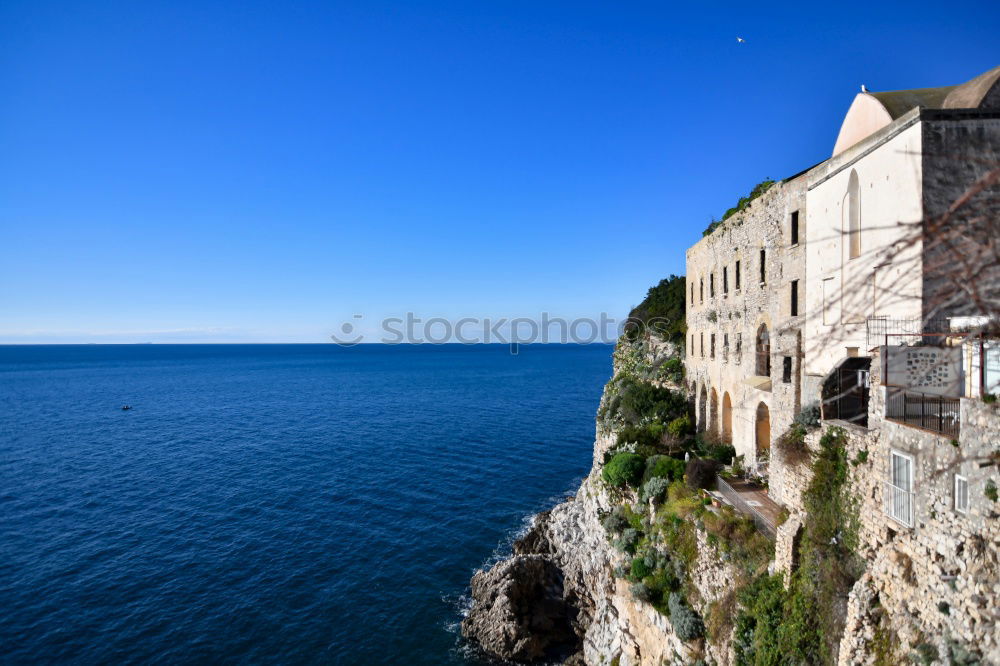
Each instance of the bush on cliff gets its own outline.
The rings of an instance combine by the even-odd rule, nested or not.
[[[655,447],[659,444],[664,431],[664,426],[660,423],[655,422],[639,426],[631,425],[622,428],[619,432],[616,441],[619,446],[629,443],[634,443],[639,447]]]
[[[735,632],[733,636],[733,645],[737,665],[768,665],[781,663],[781,655],[778,645],[778,632],[783,619],[785,595],[782,576],[778,574],[772,576],[764,575],[757,578],[739,593],[738,597],[741,609],[735,620]]]
[[[609,534],[619,534],[629,526],[629,522],[625,514],[625,510],[623,506],[618,506],[605,516],[602,521],[602,525]]]
[[[602,470],[602,478],[610,485],[620,488],[626,486],[636,487],[641,480],[645,465],[645,460],[642,456],[632,453],[623,452],[615,455],[607,462]]]
[[[683,276],[672,275],[649,289],[644,300],[629,313],[629,322],[625,328],[625,334],[634,340],[645,330],[652,330],[668,341],[683,345],[686,328],[686,317],[685,280]]]
[[[686,482],[691,488],[700,489],[707,489],[713,487],[715,484],[716,475],[721,466],[719,462],[715,460],[705,459],[692,459],[688,461],[685,471]]]
[[[684,461],[665,455],[655,455],[649,457],[646,461],[645,470],[643,476],[643,481],[647,483],[650,479],[659,478],[667,479],[670,481],[682,480],[685,468]]]
[[[621,387],[620,396],[619,411],[626,423],[637,424],[645,420],[657,420],[668,423],[687,412],[687,401],[683,394],[669,389],[655,386],[648,382],[633,380],[627,380]]]
[[[683,414],[668,423],[666,429],[668,434],[675,439],[680,440],[692,433],[694,429],[690,416],[686,414]]]
[[[678,592],[672,592],[669,596],[668,604],[670,621],[677,636],[684,641],[690,641],[702,637],[704,633],[704,625],[700,616],[688,606]]]
[[[620,536],[612,542],[613,547],[622,552],[633,553],[637,544],[641,538],[641,533],[637,530],[631,527],[624,530]]]
[[[654,477],[645,483],[642,487],[640,495],[640,501],[647,504],[650,500],[659,501],[666,493],[670,482],[667,478],[659,477]]]

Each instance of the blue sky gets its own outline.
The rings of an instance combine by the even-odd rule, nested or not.
[[[798,3],[782,4],[519,2],[144,2],[60,3],[8,0],[0,4],[0,342],[324,341],[341,323],[360,313],[367,327],[386,316],[537,316],[544,311],[563,317],[623,316],[659,278],[684,271],[684,249],[698,239],[705,226],[765,177],[781,178],[828,157],[843,115],[862,83],[875,90],[958,84],[1000,63],[995,31],[1000,22],[1000,3]]]

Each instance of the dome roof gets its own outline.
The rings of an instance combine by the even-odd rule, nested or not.
[[[1000,65],[961,85],[908,90],[858,93],[845,117],[832,154],[837,155],[916,107],[952,109],[1000,109]]]

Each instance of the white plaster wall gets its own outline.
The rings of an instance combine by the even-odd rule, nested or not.
[[[915,122],[880,145],[890,128],[847,150],[810,174],[806,202],[806,276],[805,373],[824,376],[846,355],[848,347],[857,347],[860,355],[867,355],[865,318],[872,316],[886,316],[892,318],[920,318],[922,284],[921,248],[918,240],[898,253],[889,266],[883,265],[891,248],[912,232],[912,228],[901,227],[899,223],[915,223],[922,219],[921,123]],[[846,212],[848,185],[852,170],[856,171],[859,179],[861,222],[861,254],[850,260]]]

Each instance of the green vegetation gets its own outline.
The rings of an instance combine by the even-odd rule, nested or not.
[[[610,485],[620,488],[626,486],[636,487],[641,480],[645,466],[645,459],[640,455],[632,453],[623,452],[614,455],[605,465],[602,470],[602,478]]]
[[[649,289],[644,300],[629,313],[630,324],[626,326],[625,333],[633,341],[643,329],[655,332],[666,340],[683,345],[686,328],[685,311],[686,300],[685,295],[685,280],[683,276],[672,275]]]
[[[668,605],[670,620],[676,634],[683,641],[693,640],[704,635],[704,625],[700,616],[690,608],[678,592],[670,592],[668,599]]]
[[[685,464],[682,460],[665,455],[652,455],[646,461],[646,465],[642,481],[647,482],[652,479],[657,478],[667,479],[669,481],[678,481],[683,479]]]
[[[765,193],[776,183],[771,179],[766,179],[757,184],[748,195],[739,199],[736,205],[726,211],[723,215],[721,220],[717,220],[713,219],[703,233],[703,237],[711,234],[725,222],[729,217],[746,209],[751,202]]]
[[[781,575],[764,575],[757,578],[739,592],[738,597],[742,610],[736,618],[734,639],[733,643],[737,664],[751,664],[760,665],[781,663],[781,653],[776,639],[783,620],[785,593]]]
[[[738,646],[737,664],[765,664],[788,663],[829,664],[834,662],[838,641],[843,629],[842,620],[848,592],[863,570],[863,563],[857,555],[857,504],[847,491],[848,466],[845,448],[846,434],[841,428],[831,428],[820,440],[820,449],[813,463],[813,477],[803,497],[806,511],[799,553],[800,566],[792,575],[787,592],[781,592],[774,582],[757,580],[743,591],[740,601],[741,609],[737,618]],[[783,619],[779,625],[760,619],[778,616]]]
[[[811,404],[803,408],[786,431],[775,441],[776,447],[780,452],[785,463],[791,465],[798,465],[810,461],[811,455],[805,441],[807,434],[819,426],[819,418],[820,414],[819,405]]]
[[[694,488],[710,488],[714,486],[717,473],[720,467],[719,462],[714,460],[693,458],[686,464],[685,475],[688,485]]]
[[[985,496],[992,501],[995,502],[998,500],[998,489],[996,483],[990,478],[985,485],[984,492]]]

